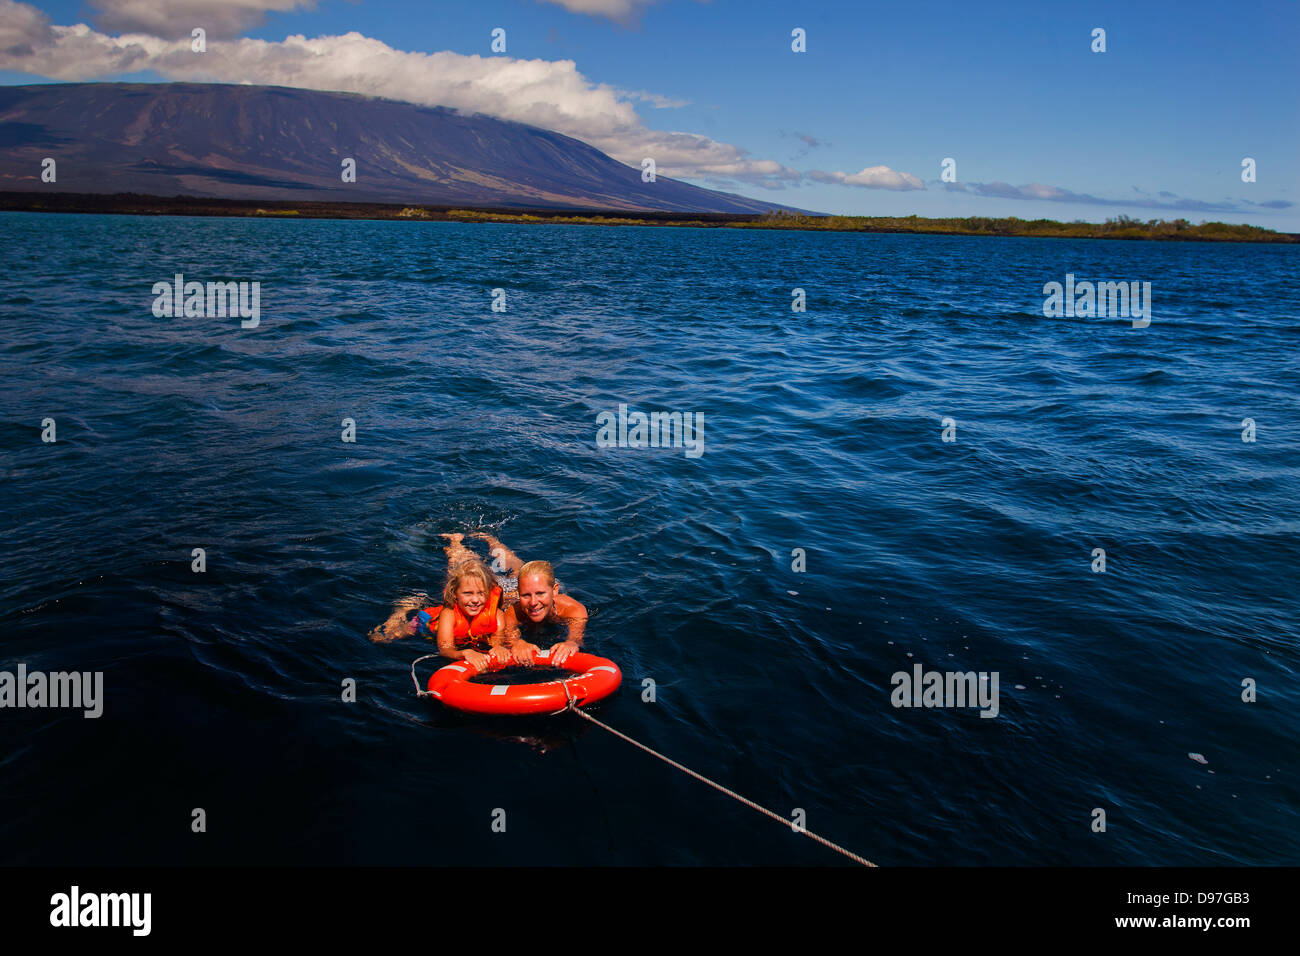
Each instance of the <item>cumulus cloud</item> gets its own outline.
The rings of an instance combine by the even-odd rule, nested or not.
[[[893,170],[886,166],[881,165],[862,169],[859,173],[847,174],[841,171],[829,172],[815,170],[808,173],[808,178],[816,182],[829,183],[866,188],[902,191],[926,189],[922,180],[911,174]]]
[[[692,133],[647,129],[628,100],[649,96],[590,81],[579,72],[573,60],[526,60],[442,52],[428,54],[402,51],[356,32],[312,38],[294,34],[277,43],[249,38],[209,41],[205,54],[192,53],[188,37],[174,41],[139,32],[111,37],[84,24],[57,26],[35,7],[10,0],[0,0],[0,68],[68,81],[86,81],[150,70],[170,80],[259,84],[356,93],[495,116],[554,130],[592,145],[624,163],[639,168],[644,157],[653,158],[660,175],[679,178],[734,177],[753,184],[773,186],[797,183],[802,175],[778,162],[752,159],[746,150]]]
[[[32,6],[7,0],[0,0],[0,63],[16,61],[35,56],[37,49],[45,48],[54,43],[55,37],[48,19],[43,12]]]
[[[315,6],[313,0],[199,0],[90,0],[90,5],[99,12],[94,21],[103,30],[125,33],[143,33],[169,39],[189,37],[195,27],[202,27],[209,38],[232,38],[262,23],[266,12],[285,12]]]

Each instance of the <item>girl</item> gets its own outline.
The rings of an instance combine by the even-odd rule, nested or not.
[[[492,656],[503,662],[511,657],[503,645],[501,590],[491,572],[473,552],[463,546],[463,534],[443,534],[447,540],[448,578],[444,588],[442,606],[426,606],[429,597],[423,593],[400,600],[388,620],[370,632],[370,640],[377,642],[387,642],[418,633],[438,642],[440,653],[450,658],[467,660],[481,672]]]
[[[502,591],[491,572],[478,558],[472,556],[463,560],[450,570],[444,590],[442,607],[429,607],[416,614],[409,626],[410,631],[436,640],[443,656],[454,659],[464,659],[479,671],[485,670],[493,657],[504,663],[510,661],[512,656],[504,645],[504,614],[500,604]]]

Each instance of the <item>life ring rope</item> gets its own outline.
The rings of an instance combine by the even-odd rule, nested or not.
[[[645,745],[597,719],[574,704],[569,708],[578,715],[700,781],[751,808],[804,835],[865,867],[875,867],[876,865],[863,857],[805,828],[794,825],[791,821],[700,774]]]
[[[434,658],[440,658],[442,654],[429,654],[418,658],[412,662],[411,669],[411,676],[416,688],[416,693],[418,697],[428,697],[432,696],[430,692],[422,688],[415,672],[415,666],[421,662],[427,660]]]
[[[707,785],[805,836],[865,867],[876,867],[871,861],[803,827],[794,825],[791,821],[679,763],[597,719],[582,709],[571,693],[569,682],[594,671],[612,671],[616,676],[616,681],[621,681],[621,672],[610,662],[588,667],[583,673],[561,681],[547,683],[559,683],[565,692],[566,706],[555,713],[572,712]],[[412,663],[411,673],[418,697],[435,697],[440,696],[421,687],[415,672],[415,665],[423,661],[442,656],[436,653],[420,657]],[[462,670],[458,665],[447,665]]]

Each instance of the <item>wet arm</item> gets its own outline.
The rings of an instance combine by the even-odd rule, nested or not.
[[[496,617],[496,630],[488,637],[489,649],[489,655],[504,663],[509,662],[511,655],[510,646],[506,641],[505,614],[498,609]]]
[[[504,641],[518,663],[526,663],[531,662],[532,654],[539,652],[540,648],[525,639],[519,627],[513,606],[505,612],[503,626]]]
[[[457,660],[466,658],[465,651],[455,646],[453,616],[445,612],[440,614],[437,629],[437,645],[442,656]]]

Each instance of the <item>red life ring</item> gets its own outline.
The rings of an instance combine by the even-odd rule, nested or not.
[[[621,685],[621,671],[611,660],[578,651],[568,657],[560,667],[575,675],[564,679],[531,684],[477,684],[468,680],[477,673],[473,666],[463,661],[448,664],[431,674],[427,686],[428,693],[450,708],[473,713],[503,715],[546,715],[559,713],[567,709],[571,698],[578,705],[605,699]],[[550,666],[548,654],[534,654],[534,662],[541,666]],[[501,665],[493,661],[487,670],[495,671],[511,665]]]

